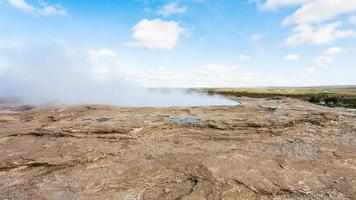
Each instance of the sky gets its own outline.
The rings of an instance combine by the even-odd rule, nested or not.
[[[47,90],[53,90],[51,86],[57,83],[68,88],[76,84],[87,85],[86,77],[99,82],[113,81],[123,87],[128,83],[148,87],[232,87],[345,85],[356,84],[356,0],[122,0],[118,1],[108,0],[93,1],[81,0],[0,0],[0,80],[0,84],[7,85],[13,84],[20,88],[30,83],[38,87],[46,86]]]

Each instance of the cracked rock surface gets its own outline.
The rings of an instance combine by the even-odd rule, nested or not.
[[[117,199],[168,200],[172,199],[193,200],[201,200],[229,199],[233,200],[266,199],[280,200],[285,199],[356,199],[356,110],[322,107],[298,100],[286,98],[264,99],[239,98],[241,105],[237,106],[184,107],[180,108],[130,108],[103,106],[43,107],[15,106],[0,105],[0,199]],[[168,120],[172,117],[176,119],[196,119],[193,123]]]

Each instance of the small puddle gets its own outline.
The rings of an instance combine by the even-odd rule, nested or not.
[[[165,118],[167,119],[167,120],[172,122],[179,123],[183,123],[198,124],[201,122],[201,119],[197,117],[190,117],[182,118],[170,116]]]

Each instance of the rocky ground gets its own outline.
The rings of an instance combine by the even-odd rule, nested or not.
[[[259,99],[239,98],[242,104],[238,106],[221,106],[178,108],[127,108],[103,106],[51,107],[3,106],[0,110],[0,199],[138,199],[147,200],[170,199],[198,200],[203,199],[229,199],[233,200],[268,199],[356,199],[356,110],[322,107],[298,100],[285,98]]]

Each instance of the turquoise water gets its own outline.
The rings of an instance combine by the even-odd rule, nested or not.
[[[178,123],[187,123],[196,124],[200,123],[201,119],[197,117],[190,117],[182,118],[170,116],[171,117],[167,117],[166,119],[173,122]]]

